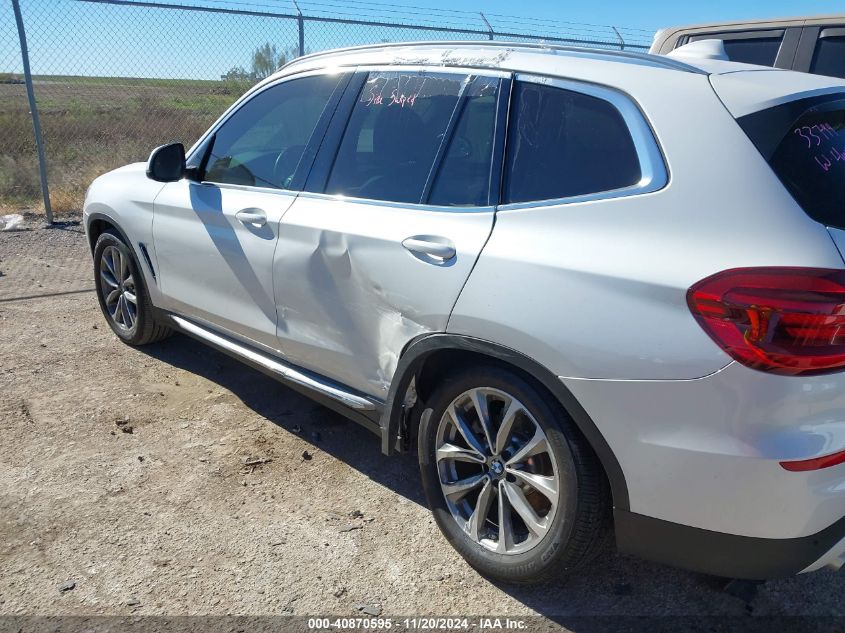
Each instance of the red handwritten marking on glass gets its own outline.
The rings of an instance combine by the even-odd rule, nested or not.
[[[378,105],[382,104],[383,100],[382,95],[377,93],[374,90],[369,93],[366,103],[369,106],[374,105]]]
[[[829,171],[832,164],[830,160],[824,155],[818,156],[818,155],[814,157],[816,161],[819,165],[825,172]]]
[[[426,81],[408,81],[409,78],[400,76],[396,80],[376,81],[371,82],[361,101],[368,106],[378,106],[383,105],[388,106],[413,107],[421,93]]]
[[[401,93],[395,88],[389,96],[386,105],[391,106],[397,105],[401,107],[413,107],[419,94],[418,92],[409,94]],[[384,104],[384,96],[373,91],[367,95],[365,102],[367,106],[376,106]]]
[[[828,122],[824,122],[810,126],[802,126],[794,129],[793,133],[801,138],[807,145],[807,149],[811,150],[821,147],[822,143],[826,142],[839,140],[840,135],[840,131],[836,129]],[[845,144],[841,149],[831,146],[827,149],[823,149],[821,154],[814,154],[814,159],[821,169],[825,172],[829,172],[834,163],[845,161]]]
[[[396,105],[413,107],[419,93],[411,93],[410,95],[400,94],[396,88],[391,92],[389,106]]]

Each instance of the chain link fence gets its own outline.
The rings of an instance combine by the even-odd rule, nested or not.
[[[501,40],[554,43],[640,51],[649,49],[650,31],[554,21],[545,19],[430,8],[400,7],[361,0],[263,0],[197,0],[190,5],[168,0],[0,0],[0,209],[44,208],[36,145],[13,6],[19,4],[28,47],[32,86],[43,133],[50,204],[57,214],[79,211],[87,184],[97,175],[126,163],[145,160],[152,147],[176,139],[190,145],[246,88],[300,54],[345,46],[387,42],[431,40]]]

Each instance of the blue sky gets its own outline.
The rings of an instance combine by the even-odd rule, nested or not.
[[[187,78],[216,78],[233,66],[249,67],[251,52],[266,41],[283,48],[297,43],[296,21],[289,20],[98,4],[73,0],[21,0],[34,73]],[[497,30],[615,41],[614,33],[607,25],[616,25],[627,41],[648,44],[655,30],[663,26],[710,21],[845,12],[845,3],[822,0],[767,0],[688,2],[648,0],[624,1],[464,0],[395,0],[389,4],[362,0],[299,0],[304,14],[475,28],[484,28],[477,12],[482,10]],[[455,38],[430,32],[308,22],[306,28],[306,47],[311,50],[382,41]],[[9,0],[0,0],[0,72],[20,72],[20,59]],[[292,0],[157,0],[163,2],[242,10],[293,12]]]
[[[537,0],[521,0],[517,4],[512,0],[432,0],[423,4],[427,6],[467,10],[479,10],[513,15],[518,6],[518,14],[587,23],[611,24],[655,30],[664,26],[690,23],[766,17],[784,17],[836,13],[845,13],[845,2],[825,0],[720,0],[692,1],[640,0],[632,1],[616,0],[601,2],[563,0],[559,1]],[[396,0],[395,5],[411,5],[424,6],[415,0]]]

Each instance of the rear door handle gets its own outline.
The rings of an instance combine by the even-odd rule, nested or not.
[[[237,212],[235,216],[239,221],[245,224],[250,224],[259,227],[264,226],[267,222],[267,218],[265,212],[259,209],[253,208],[248,208]]]
[[[423,254],[444,261],[454,258],[456,254],[456,250],[453,244],[449,241],[445,240],[441,242],[430,238],[415,236],[403,240],[402,245],[408,250],[414,253]]]

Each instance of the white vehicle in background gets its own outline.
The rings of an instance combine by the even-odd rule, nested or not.
[[[656,54],[668,54],[678,48],[694,42],[715,39],[723,41],[728,58],[734,61],[835,77],[845,78],[845,14],[837,15],[713,23],[663,29],[656,34],[650,52]]]
[[[372,46],[303,56],[248,92],[186,153],[181,143],[162,146],[148,160],[100,176],[88,191],[84,214],[102,312],[117,336],[132,346],[160,341],[174,330],[196,337],[342,412],[379,436],[384,453],[417,449],[427,502],[447,540],[479,571],[506,581],[531,582],[587,565],[614,531],[619,550],[680,567],[736,578],[770,578],[843,565],[845,549],[845,81],[724,61],[520,44],[460,42]]]

